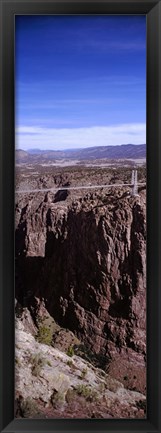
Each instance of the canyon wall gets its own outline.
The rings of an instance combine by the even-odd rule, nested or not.
[[[21,304],[31,308],[33,314],[35,298],[42,299],[48,311],[60,325],[73,331],[94,353],[102,355],[107,360],[120,358],[134,362],[136,366],[143,366],[145,361],[146,347],[146,201],[145,190],[140,192],[140,197],[132,197],[125,193],[119,193],[116,189],[105,195],[101,193],[88,193],[83,198],[73,199],[71,195],[64,192],[64,196],[55,198],[47,193],[41,200],[37,193],[37,198],[25,197],[16,203],[16,297]]]

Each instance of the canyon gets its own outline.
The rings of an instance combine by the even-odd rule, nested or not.
[[[89,169],[81,168],[81,172],[76,168],[73,172],[63,171],[63,175],[57,174],[53,178],[45,173],[35,176],[30,174],[31,185],[42,185],[42,192],[24,194],[20,193],[16,196],[15,211],[16,288],[16,303],[17,319],[24,327],[23,331],[32,334],[32,338],[37,334],[40,324],[49,324],[52,332],[51,347],[66,353],[72,348],[74,356],[90,362],[91,368],[100,369],[114,381],[119,381],[128,392],[137,392],[145,396],[146,392],[146,186],[139,187],[139,195],[133,197],[126,186],[74,191],[68,190],[67,186],[83,184],[85,178],[94,183],[109,182],[127,182],[130,175],[129,169],[119,170],[95,170],[94,174]],[[57,192],[43,192],[43,186],[58,186]],[[21,191],[26,180],[21,171],[18,185]],[[145,170],[140,168],[139,178],[145,182]],[[27,312],[27,320],[23,312]],[[141,416],[145,416],[144,410]]]

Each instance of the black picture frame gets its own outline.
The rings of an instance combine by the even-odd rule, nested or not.
[[[0,65],[1,81],[1,101],[0,132],[1,136],[0,157],[0,196],[1,200],[0,213],[0,276],[1,280],[0,289],[0,348],[0,428],[1,432],[75,432],[126,432],[150,432],[157,433],[161,432],[161,303],[161,271],[159,265],[161,261],[161,202],[160,198],[161,188],[161,122],[159,123],[161,116],[161,0],[134,0],[72,1],[34,0],[30,1],[20,0],[0,0],[1,29],[0,42],[1,60]],[[130,420],[120,419],[110,420],[85,419],[81,420],[73,419],[34,420],[28,419],[14,419],[14,18],[15,14],[109,14],[146,14],[147,24],[147,233],[148,237],[147,242],[147,350],[148,354],[147,371],[147,420]]]

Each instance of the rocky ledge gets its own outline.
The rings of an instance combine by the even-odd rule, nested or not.
[[[16,391],[15,415],[19,418],[125,418],[143,418],[146,416],[145,401],[145,396],[141,393],[125,389],[124,385],[99,368],[96,368],[80,357],[75,355],[69,356],[63,352],[46,344],[42,344],[35,340],[34,336],[24,330],[24,325],[20,320],[16,320],[15,361],[15,369]]]

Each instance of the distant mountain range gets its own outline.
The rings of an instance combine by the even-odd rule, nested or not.
[[[127,145],[105,146],[99,146],[87,148],[80,149],[60,150],[49,150],[31,149],[27,151],[21,150],[16,150],[15,157],[16,163],[41,163],[45,161],[54,160],[60,160],[64,159],[71,160],[88,160],[105,159],[103,158],[110,159],[137,159],[146,157],[146,144],[135,145],[131,144],[125,144]]]

